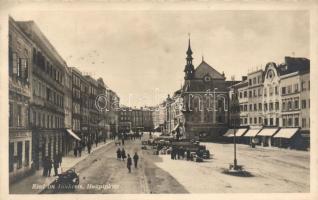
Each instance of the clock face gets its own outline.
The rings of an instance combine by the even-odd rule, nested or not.
[[[211,77],[207,75],[204,77],[204,81],[207,82],[211,81]]]

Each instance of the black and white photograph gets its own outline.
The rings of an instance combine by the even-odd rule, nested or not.
[[[5,42],[1,47],[2,68],[1,73],[1,106],[2,142],[2,146],[1,175],[5,174],[8,195],[31,195],[42,196],[71,195],[73,199],[85,194],[103,194],[102,198],[114,194],[151,194],[150,199],[158,194],[233,194],[242,193],[271,194],[294,193],[311,194],[316,173],[311,165],[317,164],[316,148],[315,123],[315,78],[312,73],[317,73],[312,63],[313,53],[312,43],[317,34],[312,32],[314,14],[311,6],[317,8],[315,3],[301,4],[301,8],[271,9],[212,9],[208,7],[174,7],[164,8],[129,6],[107,7],[107,3],[97,6],[72,6],[71,2],[58,6],[48,1],[44,6],[21,4],[10,4],[1,18],[0,32]]]

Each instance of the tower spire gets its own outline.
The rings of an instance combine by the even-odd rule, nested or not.
[[[186,61],[186,65],[184,70],[185,74],[185,78],[186,80],[188,79],[192,79],[194,75],[194,67],[192,63],[193,58],[192,56],[193,52],[192,52],[191,48],[190,33],[188,33],[189,38],[188,41],[188,49],[186,53],[187,54]]]

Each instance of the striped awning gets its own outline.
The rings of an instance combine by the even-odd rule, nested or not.
[[[259,136],[270,136],[271,137],[272,136],[277,132],[278,128],[264,128],[256,135]]]
[[[288,138],[288,139],[292,137],[299,129],[300,128],[281,128],[275,136],[274,134],[274,138]]]
[[[261,129],[249,129],[244,136],[245,137],[255,137]]]
[[[235,129],[235,136],[238,137],[242,136],[247,130],[246,128],[238,128],[240,129]],[[230,129],[223,135],[226,137],[234,137],[234,129]]]

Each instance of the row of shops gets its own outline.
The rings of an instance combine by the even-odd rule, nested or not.
[[[247,144],[254,146],[254,145],[258,145],[266,147],[274,147],[295,149],[304,150],[308,150],[310,147],[310,136],[309,131],[300,129],[299,127],[290,127],[286,128],[284,127],[280,128],[276,127],[253,127],[245,128],[229,129],[223,136],[225,140],[229,142],[233,141],[233,137],[235,136],[238,143],[242,143]]]

